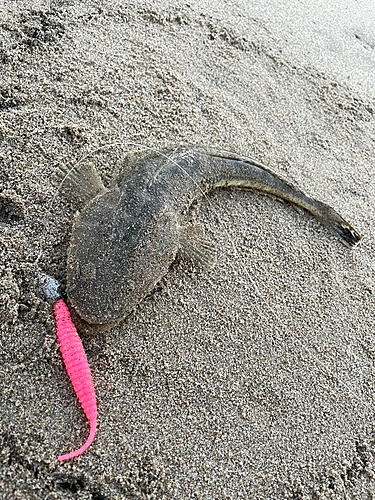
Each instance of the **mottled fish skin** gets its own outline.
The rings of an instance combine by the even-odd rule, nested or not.
[[[130,313],[167,272],[175,258],[183,241],[182,235],[184,228],[183,215],[194,201],[208,191],[217,187],[233,186],[256,189],[275,195],[304,208],[335,232],[346,245],[353,246],[360,240],[360,235],[329,206],[306,196],[283,181],[258,162],[230,153],[210,150],[200,147],[186,147],[180,146],[156,153],[130,156],[126,168],[115,180],[109,189],[98,188],[99,194],[88,200],[82,210],[75,215],[67,262],[67,291],[70,302],[77,314],[81,330],[108,329]]]

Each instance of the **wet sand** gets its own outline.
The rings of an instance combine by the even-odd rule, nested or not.
[[[48,6],[41,1],[21,10],[20,2],[2,3],[0,31],[0,499],[116,499],[139,498],[170,499],[371,499],[375,494],[374,458],[375,302],[374,224],[375,186],[373,165],[375,136],[374,61],[375,32],[370,20],[370,3],[345,2],[287,9],[270,0],[261,7],[244,2],[105,2],[61,0]],[[60,164],[71,165],[97,148],[120,141],[124,145],[107,148],[90,156],[107,185],[118,171],[131,142],[157,149],[177,143],[213,146],[254,157],[309,195],[330,204],[364,236],[361,245],[350,251],[309,215],[273,197],[250,191],[218,190],[203,198],[192,214],[220,249],[216,268],[200,272],[183,263],[174,266],[153,293],[127,319],[106,335],[82,338],[98,395],[99,429],[93,445],[80,458],[59,465],[56,457],[79,447],[87,437],[89,427],[65,372],[55,337],[51,308],[35,283],[33,262],[43,246],[39,268],[66,284],[66,254],[75,207],[59,196],[49,211],[54,192],[53,174]]]

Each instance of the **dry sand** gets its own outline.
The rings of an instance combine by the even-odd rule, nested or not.
[[[370,2],[309,2],[305,10],[301,2],[261,2],[149,1],[140,2],[55,0],[49,9],[45,2],[6,2],[1,3],[0,36],[0,384],[0,499],[106,499],[150,498],[161,499],[366,499],[375,498],[375,449],[374,226],[375,186],[373,165],[375,134],[375,41]],[[174,143],[195,143],[220,147],[258,158],[307,193],[333,205],[363,236],[362,246],[350,251],[308,215],[270,196],[237,190],[212,192],[200,205],[195,215],[221,250],[216,268],[199,274],[183,265],[174,266],[153,294],[118,327],[106,335],[82,339],[92,370],[99,406],[99,429],[93,446],[80,458],[60,465],[55,458],[82,445],[89,429],[65,372],[55,337],[51,308],[35,284],[33,264],[43,240],[44,250],[39,267],[65,283],[65,257],[75,208],[59,197],[49,214],[48,207],[54,192],[52,177],[57,165],[75,163],[81,156],[105,144],[126,140],[157,148]],[[107,183],[121,167],[121,159],[129,147],[114,147],[91,157]]]

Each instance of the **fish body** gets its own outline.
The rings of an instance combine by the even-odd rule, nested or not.
[[[128,157],[127,164],[108,189],[104,187],[95,171],[89,168],[76,172],[68,182],[67,191],[77,196],[80,192],[85,203],[74,219],[67,261],[67,294],[80,322],[80,327],[87,330],[108,329],[130,313],[135,307],[155,286],[166,273],[179,252],[185,255],[190,253],[203,262],[209,262],[213,251],[212,246],[201,232],[185,226],[184,217],[193,202],[209,190],[219,187],[235,187],[251,188],[275,195],[303,208],[336,233],[342,242],[348,246],[354,246],[360,239],[359,234],[329,206],[305,195],[282,180],[257,161],[226,152],[209,150],[201,147],[178,147],[157,153],[137,154]]]

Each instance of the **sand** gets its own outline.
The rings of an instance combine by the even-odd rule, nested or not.
[[[53,2],[3,2],[0,8],[0,404],[0,499],[268,499],[370,499],[375,497],[375,449],[374,226],[375,186],[373,166],[375,134],[375,34],[372,2],[283,2],[264,2],[150,1],[138,2],[57,0]],[[87,437],[88,425],[65,372],[55,336],[51,307],[35,284],[33,263],[42,245],[39,268],[66,284],[66,255],[75,207],[59,196],[49,211],[54,191],[53,175],[59,164],[71,165],[96,148],[117,141],[139,143],[156,149],[175,143],[211,145],[255,157],[308,194],[330,204],[363,235],[363,244],[351,251],[310,216],[273,197],[250,191],[217,190],[202,200],[193,215],[220,249],[216,268],[199,272],[184,264],[175,265],[152,294],[127,319],[106,335],[83,338],[97,393],[100,426],[93,445],[81,458],[61,464],[55,458],[80,446]],[[107,184],[121,168],[121,159],[131,148],[124,145],[106,149],[90,156]]]

